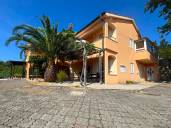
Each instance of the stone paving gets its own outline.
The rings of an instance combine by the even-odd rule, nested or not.
[[[6,81],[0,81],[0,128],[171,128],[171,85],[164,84],[159,86],[157,86],[140,91],[132,91],[110,90],[100,90],[79,88],[61,87],[56,87],[36,86],[31,84],[24,80],[10,80]]]

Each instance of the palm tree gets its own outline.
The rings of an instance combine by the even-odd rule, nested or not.
[[[8,45],[12,42],[15,42],[18,47],[21,48],[21,54],[25,52],[26,50],[30,50],[32,52],[38,52],[42,54],[47,60],[47,66],[44,75],[44,80],[47,81],[52,82],[56,80],[56,69],[55,60],[59,60],[63,61],[68,58],[67,57],[66,53],[70,51],[74,51],[79,48],[79,46],[77,42],[76,44],[75,34],[71,29],[65,30],[64,29],[60,32],[58,32],[58,24],[54,25],[51,24],[49,17],[45,16],[44,16],[40,18],[40,19],[42,26],[43,27],[38,27],[36,28],[32,26],[28,25],[21,25],[17,26],[13,29],[13,33],[11,37],[10,36],[6,42],[6,45]]]

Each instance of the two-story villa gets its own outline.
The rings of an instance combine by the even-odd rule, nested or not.
[[[102,71],[103,79],[104,83],[108,84],[119,83],[124,83],[128,80],[135,81],[143,81],[145,80],[154,81],[158,80],[158,64],[157,47],[155,43],[150,41],[148,38],[142,38],[140,33],[133,19],[127,17],[121,16],[106,12],[103,13],[78,32],[76,36],[94,44],[97,47],[104,49],[102,56]],[[98,54],[89,58],[87,64],[87,72],[92,74],[99,73],[99,59]],[[80,71],[81,73],[82,66],[81,62],[76,62],[72,64],[74,74],[74,77],[79,77]]]
[[[106,12],[104,12],[96,18],[78,32],[77,32],[76,36],[89,42],[94,44],[97,47],[103,49],[101,56],[102,60],[100,65],[99,62],[99,54],[95,54],[88,57],[87,64],[87,74],[98,74],[101,72],[104,84],[124,83],[127,81],[146,81],[144,80],[154,81],[158,80],[159,76],[158,71],[158,57],[157,53],[158,53],[156,44],[147,38],[142,38],[140,33],[133,19],[127,17],[121,16]],[[82,61],[78,60],[79,61],[73,61],[70,66],[70,73],[73,77],[75,79],[80,77],[80,73],[82,70]],[[29,67],[27,67],[27,72],[29,72]],[[101,64],[101,70],[99,67]],[[27,79],[28,77],[30,75],[27,75]]]

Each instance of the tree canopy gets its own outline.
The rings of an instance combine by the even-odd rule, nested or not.
[[[75,33],[70,29],[65,30],[64,28],[60,33],[58,30],[58,24],[53,25],[50,21],[49,17],[45,16],[44,16],[40,18],[40,19],[42,26],[43,27],[38,27],[36,28],[32,26],[24,24],[25,25],[20,25],[15,27],[13,30],[12,36],[6,41],[6,45],[9,45],[10,43],[15,41],[17,46],[20,48],[21,48],[21,54],[27,50],[29,50],[33,52],[37,52],[41,53],[47,58],[53,60],[56,58],[65,59],[65,56],[62,54],[68,51],[75,49],[74,50],[78,48],[78,45],[75,40]]]
[[[171,44],[167,41],[164,39],[163,38],[160,42],[159,49],[159,54],[160,58],[167,59],[171,59]]]
[[[60,33],[58,30],[58,24],[52,24],[49,17],[45,16],[41,16],[40,21],[42,26],[38,27],[34,27],[34,26],[24,24],[22,25],[16,26],[13,30],[11,37],[7,38],[6,45],[8,45],[12,42],[15,42],[17,46],[21,49],[21,54],[26,52],[29,51],[33,52],[38,53],[45,57],[47,61],[47,67],[45,72],[44,77],[46,81],[55,81],[56,79],[56,70],[55,61],[58,60],[65,61],[63,60],[69,59],[67,58],[71,56],[66,56],[66,54],[70,51],[74,51],[80,48],[80,45],[76,41],[75,34],[72,30],[72,25],[70,25],[68,29],[63,29]]]
[[[170,33],[171,31],[171,0],[149,0],[146,5],[145,8],[145,12],[150,11],[148,12],[152,13],[156,10],[158,9],[159,11],[159,17],[163,17],[165,20],[166,21],[164,25],[159,27],[158,28],[159,33],[161,33],[161,35],[166,35]]]

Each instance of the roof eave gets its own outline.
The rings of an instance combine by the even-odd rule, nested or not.
[[[113,13],[106,12],[102,12],[101,14],[94,19],[80,30],[75,34],[77,35],[89,26],[99,19],[103,16],[105,15],[111,17],[109,16],[114,17],[120,19],[127,20],[133,22],[133,24],[140,38],[142,38],[141,34],[134,20],[134,19],[127,17],[113,14]]]

